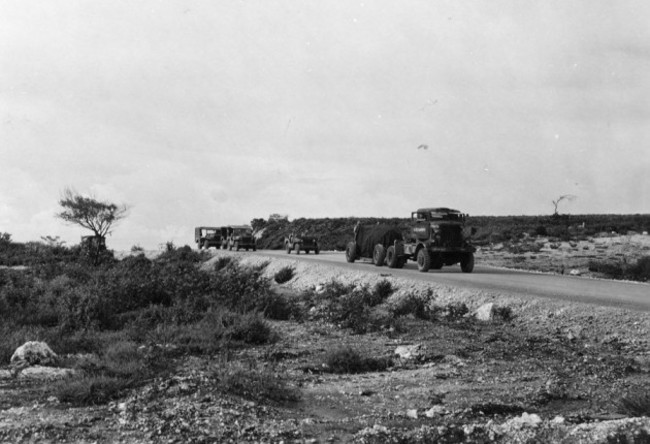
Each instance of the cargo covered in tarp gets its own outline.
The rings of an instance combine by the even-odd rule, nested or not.
[[[355,238],[357,250],[357,255],[361,257],[372,257],[374,249],[377,244],[380,244],[387,248],[389,246],[393,244],[395,240],[404,240],[401,233],[394,225],[379,224],[374,225],[358,225],[355,229]]]

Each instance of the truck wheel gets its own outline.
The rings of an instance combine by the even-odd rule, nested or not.
[[[386,256],[386,250],[384,246],[380,244],[377,244],[374,249],[373,254],[373,263],[377,266],[383,266]]]
[[[425,248],[421,248],[417,255],[417,260],[418,270],[421,272],[428,272],[431,267],[431,258],[429,252]]]
[[[285,244],[287,254],[290,254],[291,252],[291,247],[290,243],[287,242],[286,245]]]
[[[318,255],[319,253],[319,249],[317,246],[314,251],[314,254]]]
[[[294,246],[294,250],[297,256],[298,255],[300,254],[300,244],[295,244]]]
[[[350,263],[354,263],[356,259],[356,244],[353,242],[349,242],[346,248],[346,261]]]
[[[393,246],[389,246],[386,252],[386,262],[389,268],[398,268],[398,265],[400,260],[395,251],[395,247]]]
[[[469,273],[473,272],[474,266],[474,257],[473,253],[468,253],[462,256],[460,263],[462,272]]]
[[[305,249],[305,254],[309,254],[310,250],[309,249]]]

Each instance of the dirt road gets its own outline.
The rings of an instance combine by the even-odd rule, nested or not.
[[[376,267],[368,261],[361,261],[351,264],[346,262],[344,253],[336,252],[322,252],[318,255],[311,254],[289,255],[284,251],[276,250],[262,250],[254,254],[324,263],[348,269],[355,269],[369,271],[401,277],[457,287],[489,290],[504,293],[515,294],[521,297],[540,297],[629,309],[650,312],[650,284],[593,279],[565,275],[547,274],[488,267],[477,265],[473,273],[462,273],[459,266],[444,267],[440,271],[418,272],[415,262],[410,262],[402,269],[390,269],[386,267]],[[240,252],[244,255],[253,253]]]

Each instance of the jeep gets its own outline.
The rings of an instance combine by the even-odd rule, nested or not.
[[[211,247],[221,248],[225,248],[225,241],[227,237],[227,227],[207,227],[203,226],[195,228],[195,241],[197,244],[197,248],[202,249],[207,249]]]
[[[251,249],[256,252],[256,241],[251,227],[246,225],[241,226],[232,226],[228,227],[228,247],[230,251],[234,249],[238,252],[240,248],[244,248],[247,251]]]
[[[290,235],[285,237],[284,244],[287,254],[290,254],[292,250],[298,255],[302,249],[307,255],[312,250],[315,254],[319,254],[319,248],[318,241],[317,237],[303,233],[299,235],[292,233]]]

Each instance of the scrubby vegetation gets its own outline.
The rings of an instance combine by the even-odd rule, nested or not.
[[[2,263],[26,265],[25,269],[0,268],[0,312],[3,316],[0,332],[0,362],[7,364],[14,349],[28,340],[44,340],[60,354],[73,354],[66,361],[85,376],[56,383],[52,388],[62,401],[82,404],[106,402],[157,374],[171,370],[173,358],[185,354],[211,354],[234,348],[273,342],[278,338],[267,319],[289,319],[293,309],[286,300],[271,291],[268,280],[262,277],[263,266],[256,269],[241,268],[235,261],[220,261],[212,272],[198,267],[207,257],[186,247],[177,248],[171,245],[155,261],[139,254],[117,261],[110,254],[98,264],[77,249],[36,243],[32,245],[14,244],[5,234],[0,257]]]
[[[593,260],[589,261],[589,270],[595,272],[600,273],[609,278],[618,279],[641,281],[645,282],[650,281],[650,256],[645,256],[630,264],[625,261],[603,261]]]

